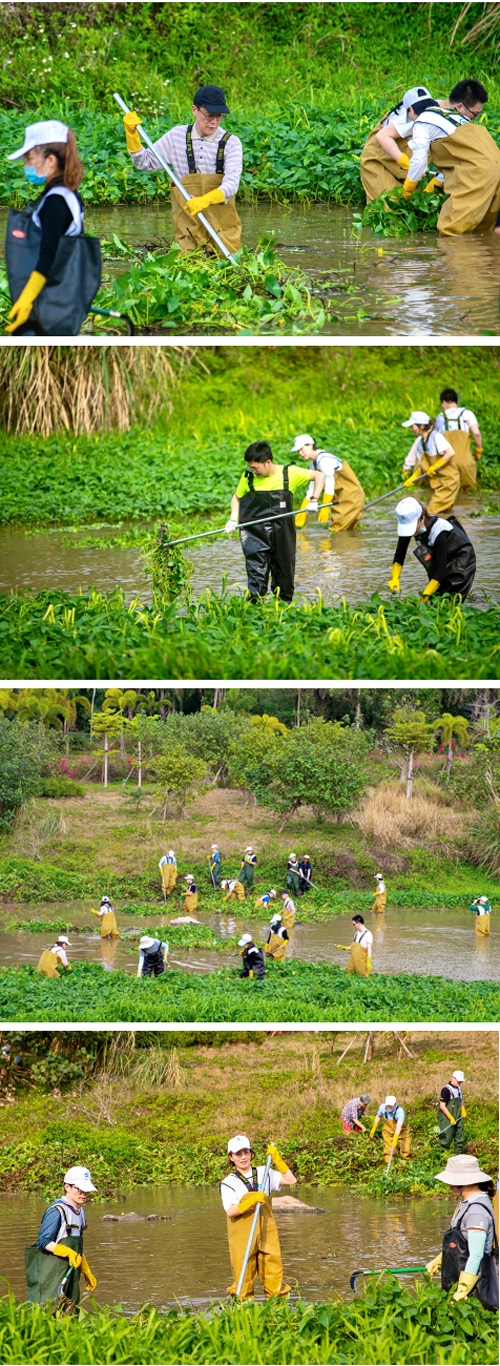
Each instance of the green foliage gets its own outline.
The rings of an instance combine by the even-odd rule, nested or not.
[[[321,718],[316,718],[307,725],[292,730],[285,741],[268,747],[256,765],[254,756],[250,752],[244,774],[246,783],[261,804],[277,811],[285,818],[296,812],[301,805],[311,805],[317,820],[323,820],[325,816],[335,814],[339,817],[356,806],[364,787],[362,760],[368,752],[368,741],[362,732],[350,730],[338,722],[326,722]]]
[[[43,777],[37,795],[49,798],[84,798],[86,794],[85,788],[75,780],[59,776]]]
[[[99,1309],[90,1315],[82,1308],[79,1318],[52,1316],[50,1310],[40,1306],[17,1305],[11,1293],[0,1304],[0,1333],[5,1363],[32,1363],[35,1350],[39,1360],[64,1364],[82,1362],[82,1340],[87,1358],[97,1363],[184,1363],[199,1361],[210,1364],[259,1362],[296,1364],[377,1363],[383,1361],[389,1366],[465,1366],[485,1366],[498,1360],[497,1320],[472,1299],[457,1304],[428,1278],[411,1290],[392,1275],[386,1280],[371,1282],[364,1296],[350,1302],[314,1303],[272,1300],[265,1304],[246,1303],[243,1307],[218,1306],[218,1312],[207,1315],[183,1308],[162,1312],[148,1305],[135,1314],[125,1315],[121,1309]]]
[[[459,1017],[463,1023],[495,1021],[500,1017],[500,986],[496,983],[481,982],[462,983],[438,977],[405,974],[352,978],[343,968],[323,964],[304,964],[298,960],[269,965],[264,982],[241,980],[234,969],[224,968],[196,978],[175,968],[156,979],[137,979],[120,970],[104,975],[100,964],[76,963],[71,973],[58,981],[41,978],[30,965],[0,970],[0,1010],[3,1019],[59,1022],[122,1021],[191,1023],[195,1021],[225,1022],[332,1021],[350,1022],[410,1018],[415,1021],[444,1021]]]
[[[16,809],[22,807],[29,797],[37,794],[40,788],[44,768],[55,756],[53,740],[40,722],[20,722],[17,717],[12,720],[0,715],[0,824],[7,825],[11,822]]]
[[[11,901],[26,900],[35,903],[78,899],[106,894],[116,897],[144,896],[148,890],[157,890],[159,881],[157,873],[154,878],[137,875],[120,875],[104,870],[80,869],[76,871],[69,871],[45,861],[33,861],[26,858],[7,857],[0,863],[0,898]]]
[[[404,237],[412,233],[424,231],[428,232],[436,229],[440,209],[445,197],[442,193],[426,193],[424,189],[415,191],[409,200],[403,197],[402,188],[391,191],[384,191],[360,212],[354,214],[353,223],[357,233],[367,226],[377,236],[392,237]]]

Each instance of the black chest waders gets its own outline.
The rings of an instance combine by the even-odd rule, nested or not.
[[[293,511],[293,495],[289,488],[288,466],[283,467],[283,489],[256,491],[254,485],[254,474],[249,470],[245,473],[250,487],[240,500],[239,518],[242,523],[254,518],[262,520],[262,524],[244,528],[240,526],[240,538],[246,561],[249,594],[253,603],[266,595],[271,575],[271,593],[277,593],[285,603],[293,600],[296,546],[296,534],[295,519],[290,517],[270,523],[265,522],[266,513],[273,516]]]
[[[450,1097],[446,1104],[447,1109],[456,1122],[454,1126],[440,1108],[440,1103],[437,1104],[437,1115],[439,1130],[439,1145],[445,1151],[453,1147],[456,1154],[465,1152],[466,1141],[461,1111],[462,1099],[460,1095]]]
[[[30,1304],[51,1304],[53,1312],[77,1312],[80,1298],[80,1268],[76,1269],[70,1267],[69,1261],[51,1253],[43,1252],[35,1243],[25,1248],[25,1268],[27,1284],[26,1302]],[[61,1239],[64,1244],[83,1256],[83,1232],[71,1234],[68,1230]],[[65,1220],[67,1212],[64,1206],[60,1206]]]
[[[474,548],[465,531],[455,516],[451,515],[448,519],[452,525],[452,531],[447,534],[446,550],[447,554],[445,577],[436,591],[436,597],[446,593],[451,595],[460,593],[464,601],[468,595],[474,582],[476,567],[476,557]],[[420,542],[412,552],[426,570],[429,580],[435,578],[433,570],[433,548],[427,544],[428,532],[424,532]]]
[[[265,976],[265,957],[262,949],[254,949],[251,954],[245,949],[242,955],[242,959],[243,969],[242,976],[249,976],[251,971],[257,980],[263,980]]]
[[[458,1282],[460,1274],[465,1268],[469,1253],[467,1236],[460,1230],[461,1219],[455,1227],[451,1227],[444,1233],[442,1247],[441,1284],[445,1291],[451,1290]],[[498,1270],[498,1242],[495,1232],[492,1253],[484,1253],[480,1264],[478,1281],[471,1291],[471,1295],[479,1299],[484,1308],[491,1311],[498,1311],[499,1305]],[[478,1206],[484,1214],[485,1206],[478,1202]]]
[[[143,950],[144,958],[142,970],[142,977],[159,976],[165,971],[165,963],[160,941],[156,941],[156,947],[154,944],[149,950]]]
[[[86,236],[82,233],[78,236],[61,236],[55,258],[46,284],[34,303],[28,320],[23,329],[25,335],[60,336],[77,336],[100,286],[102,269],[100,239]],[[37,265],[40,251],[42,232],[33,221],[32,216],[43,200],[39,200],[24,211],[11,209],[8,217],[5,247],[5,256],[11,300],[15,304]]]

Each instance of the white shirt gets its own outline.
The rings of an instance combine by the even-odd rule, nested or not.
[[[381,894],[386,891],[386,886],[385,881],[381,878],[377,878],[377,893]]]
[[[450,443],[442,433],[434,430],[426,440],[426,451],[429,456],[436,459],[446,454],[450,447]],[[423,447],[422,438],[418,436],[413,443],[404,462],[403,470],[406,471],[414,468],[417,462],[420,466],[423,453]]]
[[[382,127],[385,128],[392,124],[395,127],[398,138],[409,138],[413,129],[413,121],[408,118],[406,109],[401,105],[401,112],[394,112],[388,115],[382,122]]]
[[[310,466],[311,470],[317,470],[325,475],[324,494],[333,495],[335,488],[335,470],[342,470],[342,461],[332,453],[327,451],[319,450],[310,462]],[[308,489],[308,496],[311,497],[314,485],[312,480]]]
[[[231,1171],[221,1183],[220,1190],[223,1206],[226,1212],[233,1204],[238,1204],[244,1195],[248,1193],[248,1187],[235,1171]],[[281,1189],[281,1173],[271,1168],[266,1183],[265,1194],[269,1195]],[[260,1188],[264,1176],[265,1166],[257,1166],[257,1183]],[[250,1167],[245,1174],[248,1180],[252,1180],[252,1171]]]
[[[66,951],[63,946],[56,945],[52,946],[51,952],[55,954],[60,960],[62,965],[68,967],[68,960],[67,956]]]
[[[433,546],[439,534],[443,531],[450,531],[453,529],[451,523],[445,519],[438,517],[436,521],[431,528],[428,534],[427,543],[429,547]]]
[[[450,136],[456,131],[456,125],[446,118],[447,111],[443,110],[439,115],[437,111],[425,110],[414,122],[411,140],[409,145],[412,152],[412,156],[407,174],[409,180],[415,183],[421,179],[427,169],[429,158],[430,145],[432,141]],[[463,125],[470,121],[464,116],[458,115],[459,123]],[[453,109],[452,114],[456,115],[457,111]]]
[[[470,432],[472,426],[479,427],[477,419],[472,410],[455,406],[446,409],[446,412],[440,412],[435,420],[436,428],[441,432],[446,432],[447,426],[451,430],[458,430]]]
[[[354,942],[361,943],[363,947],[367,949],[367,955],[370,959],[372,957],[373,935],[371,931],[365,927],[363,927],[355,931],[354,938]]]
[[[189,174],[186,144],[187,125],[176,125],[155,142],[154,146],[166,161],[171,165],[179,179]],[[232,133],[225,147],[224,173],[221,185],[226,201],[237,192],[242,172],[243,152],[241,140]],[[193,125],[192,134],[193,153],[197,172],[203,174],[215,174],[218,145],[225,133],[221,125],[211,137],[201,138]],[[132,161],[137,169],[149,171],[163,170],[157,156],[147,147],[131,155]]]

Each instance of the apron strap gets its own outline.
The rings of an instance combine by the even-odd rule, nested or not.
[[[194,125],[192,124],[187,126],[186,131],[186,150],[189,173],[192,174],[196,174],[196,166],[194,156],[192,141],[192,132]]]
[[[225,147],[231,134],[227,131],[219,143],[217,152],[216,167],[216,174],[224,175]]]
[[[289,466],[284,466],[283,469],[283,489],[285,493],[289,493],[289,478],[288,474]]]

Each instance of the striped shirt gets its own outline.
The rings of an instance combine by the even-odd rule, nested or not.
[[[189,174],[186,141],[187,125],[176,125],[155,142],[154,147],[173,169],[180,180]],[[221,125],[212,136],[203,138],[198,135],[195,124],[192,129],[192,141],[194,158],[197,172],[201,174],[215,174],[218,145],[224,135],[225,131]],[[231,134],[225,148],[224,173],[221,186],[226,201],[237,192],[242,172],[242,144],[239,138]],[[163,170],[157,156],[149,148],[145,147],[136,153],[131,154],[132,162],[137,169],[147,171]]]
[[[362,1115],[361,1103],[359,1096],[348,1101],[341,1112],[341,1117],[345,1123],[352,1126],[358,1122]]]

